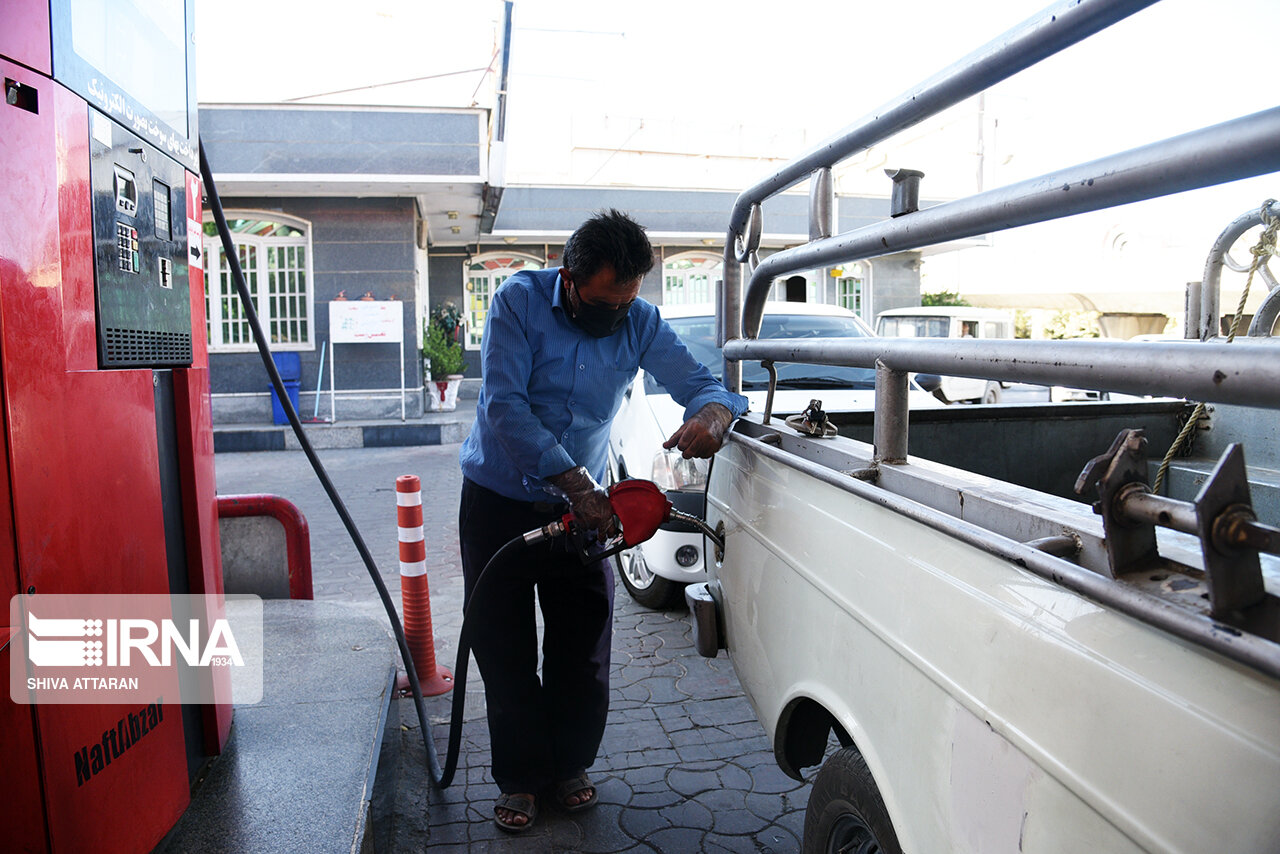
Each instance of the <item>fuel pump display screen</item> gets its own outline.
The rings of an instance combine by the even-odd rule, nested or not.
[[[132,217],[137,213],[137,189],[135,177],[132,172],[116,164],[114,169],[116,206],[118,211]]]
[[[186,26],[183,3],[124,0],[108,4],[95,0],[70,0],[71,46],[78,56],[103,73],[172,127],[185,130],[187,107],[185,74],[173,72],[184,68]]]
[[[194,16],[194,0],[57,0],[50,5],[53,76],[104,113],[185,164],[192,171],[197,170],[197,113],[190,22]]]

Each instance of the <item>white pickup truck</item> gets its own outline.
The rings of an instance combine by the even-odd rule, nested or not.
[[[1280,502],[1280,342],[1268,337],[1280,311],[1280,287],[1267,294],[1246,337],[1219,339],[1218,279],[1226,250],[1251,227],[1280,216],[1280,205],[1265,204],[1232,223],[1213,246],[1203,283],[1188,299],[1187,341],[1128,343],[895,339],[774,341],[758,338],[764,298],[777,277],[1280,170],[1280,107],[954,202],[913,211],[912,188],[894,189],[894,218],[836,235],[830,227],[830,167],[1131,13],[1144,3],[1074,0],[1053,7],[805,154],[739,196],[729,223],[721,312],[727,384],[746,361],[857,365],[877,369],[875,413],[827,414],[838,436],[808,436],[763,412],[740,418],[710,469],[706,519],[720,534],[707,582],[686,588],[699,650],[710,656],[725,648],[787,774],[819,764],[805,820],[805,852],[1280,852]],[[908,410],[907,376],[914,371],[1206,401],[1208,421],[1179,400]],[[763,199],[811,177],[811,242],[757,261]],[[1193,441],[1172,459],[1162,488],[1149,486],[1158,463],[1182,432]]]

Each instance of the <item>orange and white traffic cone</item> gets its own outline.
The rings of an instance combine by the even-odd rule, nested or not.
[[[423,696],[436,696],[447,692],[453,688],[453,675],[448,669],[437,667],[425,561],[425,544],[420,483],[419,476],[405,475],[397,478],[396,485],[401,589],[403,605],[403,628]],[[396,684],[402,693],[409,693],[406,675]]]

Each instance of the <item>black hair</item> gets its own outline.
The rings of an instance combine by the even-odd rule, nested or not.
[[[606,266],[613,269],[618,283],[629,283],[646,275],[654,265],[652,247],[643,227],[626,214],[613,208],[595,215],[580,225],[564,245],[562,262],[575,280],[586,281]]]

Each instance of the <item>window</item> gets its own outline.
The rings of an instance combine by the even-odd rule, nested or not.
[[[950,333],[950,319],[946,317],[906,316],[885,316],[880,318],[879,334],[884,337],[917,337],[948,338]]]
[[[542,263],[532,258],[507,255],[485,255],[473,259],[468,269],[464,318],[466,325],[465,345],[467,349],[477,349],[481,344],[486,316],[493,293],[510,276],[522,270],[542,270]]]
[[[853,312],[865,320],[869,320],[870,308],[869,270],[862,261],[831,271],[837,277],[837,304]]]
[[[1010,333],[1009,324],[1005,322],[995,321],[985,321],[983,325],[983,333],[985,338],[1008,338],[1013,337]]]
[[[722,279],[723,260],[720,256],[703,253],[689,253],[676,256],[664,262],[663,305],[710,304],[715,298],[716,286]]]
[[[861,278],[851,277],[843,277],[838,280],[838,305],[851,311],[861,316],[863,311],[863,283]]]
[[[305,223],[276,215],[230,212],[228,222],[248,289],[255,300],[255,307],[273,350],[295,350],[312,349],[313,291],[311,287],[311,244],[309,230]],[[207,220],[204,224],[206,310],[210,351],[241,351],[254,349],[254,343],[215,224]]]

